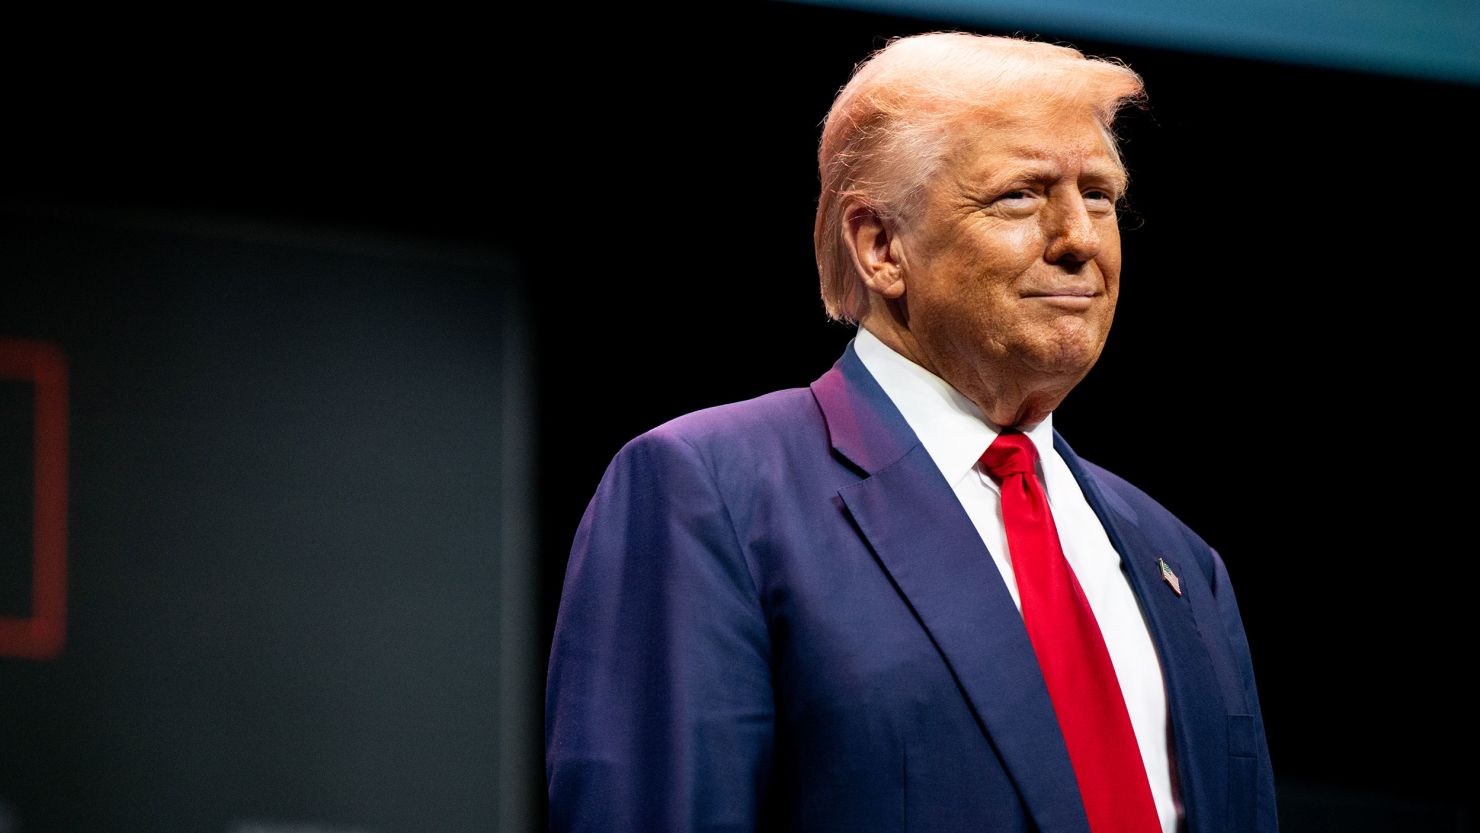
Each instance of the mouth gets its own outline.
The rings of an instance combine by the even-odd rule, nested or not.
[[[1023,298],[1042,302],[1074,310],[1087,310],[1093,305],[1095,299],[1100,293],[1090,288],[1066,288],[1057,290],[1023,293]]]

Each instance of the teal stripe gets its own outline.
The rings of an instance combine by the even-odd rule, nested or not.
[[[1028,31],[1134,44],[1474,84],[1480,84],[1480,0],[1227,0],[1223,2],[1175,2],[1171,0],[1118,0],[1112,3],[1093,0],[792,0],[798,2],[921,18],[1003,32]]]

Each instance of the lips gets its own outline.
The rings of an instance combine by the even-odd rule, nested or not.
[[[1099,294],[1094,288],[1075,288],[1071,287],[1067,288],[1027,292],[1023,294],[1023,297],[1079,297],[1088,298],[1093,297]]]
[[[1067,287],[1058,289],[1025,293],[1023,299],[1036,301],[1045,308],[1057,310],[1076,315],[1088,314],[1096,305],[1095,299],[1101,294],[1093,289],[1080,287]]]

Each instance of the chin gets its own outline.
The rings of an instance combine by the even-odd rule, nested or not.
[[[1078,339],[1069,339],[1055,341],[1043,346],[1043,350],[1035,351],[1034,358],[1027,363],[1043,375],[1077,380],[1087,374],[1097,362],[1103,347],[1103,341],[1090,341]]]

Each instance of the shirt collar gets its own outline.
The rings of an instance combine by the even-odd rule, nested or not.
[[[857,356],[898,409],[948,482],[954,485],[975,467],[980,457],[1001,432],[1001,428],[985,418],[977,405],[939,377],[900,354],[864,328],[859,327],[853,343]],[[1025,433],[1034,444],[1040,460],[1039,475],[1043,477],[1042,461],[1054,452],[1051,413]]]

